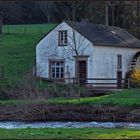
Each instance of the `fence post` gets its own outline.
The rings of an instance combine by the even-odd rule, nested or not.
[[[10,26],[8,24],[7,27],[8,33],[10,33]]]
[[[39,82],[39,84],[42,85],[42,79],[40,77]]]
[[[128,84],[127,85],[129,90],[130,86],[130,79],[128,77],[127,81],[128,79]]]
[[[2,32],[3,20],[2,16],[1,18],[0,16],[0,35]]]
[[[9,78],[9,86],[13,85],[12,84],[12,81],[11,80],[13,79]]]
[[[16,69],[16,79],[18,76],[18,69]]]
[[[73,78],[73,86],[74,84],[74,76]]]
[[[5,66],[1,65],[1,79],[3,82],[4,78],[4,67]]]

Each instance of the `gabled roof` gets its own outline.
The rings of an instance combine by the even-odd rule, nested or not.
[[[80,22],[64,21],[65,22],[70,26],[81,34],[89,40],[95,45],[104,45],[124,47],[139,48],[140,48],[140,40],[136,38],[125,30],[119,27],[114,26],[110,26],[98,24],[94,24],[85,22]]]

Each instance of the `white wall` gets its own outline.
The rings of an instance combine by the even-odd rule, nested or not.
[[[140,51],[140,49],[130,48],[116,47],[100,46],[94,46],[95,49],[93,55],[93,66],[94,64],[93,71],[93,77],[98,78],[117,78],[117,55],[120,54],[122,55],[122,70],[123,78],[125,78],[126,72],[130,71],[129,70],[129,66],[132,59],[136,52]],[[111,82],[113,81],[109,81],[107,82]]]
[[[37,74],[38,76],[48,78],[49,76],[49,70],[48,63],[48,59],[65,59],[65,74],[66,72],[67,68],[67,64],[69,66],[70,76],[71,78],[75,77],[75,60],[73,56],[77,56],[76,55],[74,51],[73,52],[70,46],[73,45],[73,39],[71,39],[73,36],[73,29],[68,25],[64,22],[63,22],[60,24],[52,31],[47,35],[37,44],[36,51],[36,56]],[[93,62],[92,64],[93,57],[94,47],[93,49],[92,43],[82,36],[82,35],[75,31],[75,32],[77,47],[80,47],[79,51],[79,55],[89,55],[88,60],[88,74],[87,76],[91,78],[92,76],[93,78]],[[68,46],[64,47],[60,46],[58,46],[58,31],[60,30],[67,30],[68,32]],[[79,45],[80,44],[82,45]],[[70,58],[72,59],[69,59]]]

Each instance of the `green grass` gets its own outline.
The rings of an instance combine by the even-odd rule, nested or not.
[[[115,105],[132,106],[140,106],[140,89],[127,89],[117,92],[113,92],[115,93],[111,94],[103,96],[95,97],[81,98],[79,102],[77,99],[73,99],[69,100],[70,103],[79,104],[108,104]],[[68,101],[65,99],[54,99],[54,102],[53,100],[49,102],[56,103],[65,103]]]
[[[4,129],[0,129],[0,139],[69,139],[73,138],[78,139],[87,139],[104,138],[117,138],[122,139],[133,138],[140,138],[140,130],[119,129],[113,129],[95,128],[65,128],[43,128],[39,129],[35,128],[28,128],[26,129],[10,129],[12,130]]]
[[[34,34],[32,35],[37,34],[45,34],[49,31],[56,25],[58,24],[54,24],[54,23],[52,24],[31,24],[23,25],[25,24],[21,25],[4,25],[3,28],[3,32],[6,33],[11,33],[22,34],[26,33],[27,34]]]
[[[59,98],[45,99],[28,100],[0,100],[0,104],[4,105],[9,104],[22,104],[41,103],[58,104],[64,104],[68,103],[77,104],[95,105],[111,105],[128,106],[137,107],[135,106],[140,106],[140,89],[127,89],[107,95],[98,97],[94,97],[80,98],[80,100],[76,99],[77,98],[73,99]]]
[[[35,51],[36,45],[42,36],[52,29],[57,24],[40,24],[36,25],[26,25],[26,33],[24,33],[24,29],[25,25],[4,25],[3,28],[3,33],[4,34],[0,35],[0,65],[4,65],[5,76],[8,77],[15,77],[17,73],[20,75],[20,73],[24,73],[26,71],[30,71],[35,63]],[[8,30],[8,26],[9,28],[9,33]]]

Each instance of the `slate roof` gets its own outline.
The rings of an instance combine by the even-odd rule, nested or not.
[[[93,42],[94,45],[101,45],[114,46],[127,47],[136,48],[140,48],[140,40],[136,38],[125,30],[119,27],[114,26],[110,26],[98,24],[94,24],[85,22],[80,22],[64,21],[65,22],[74,29],[85,37],[92,42]]]

